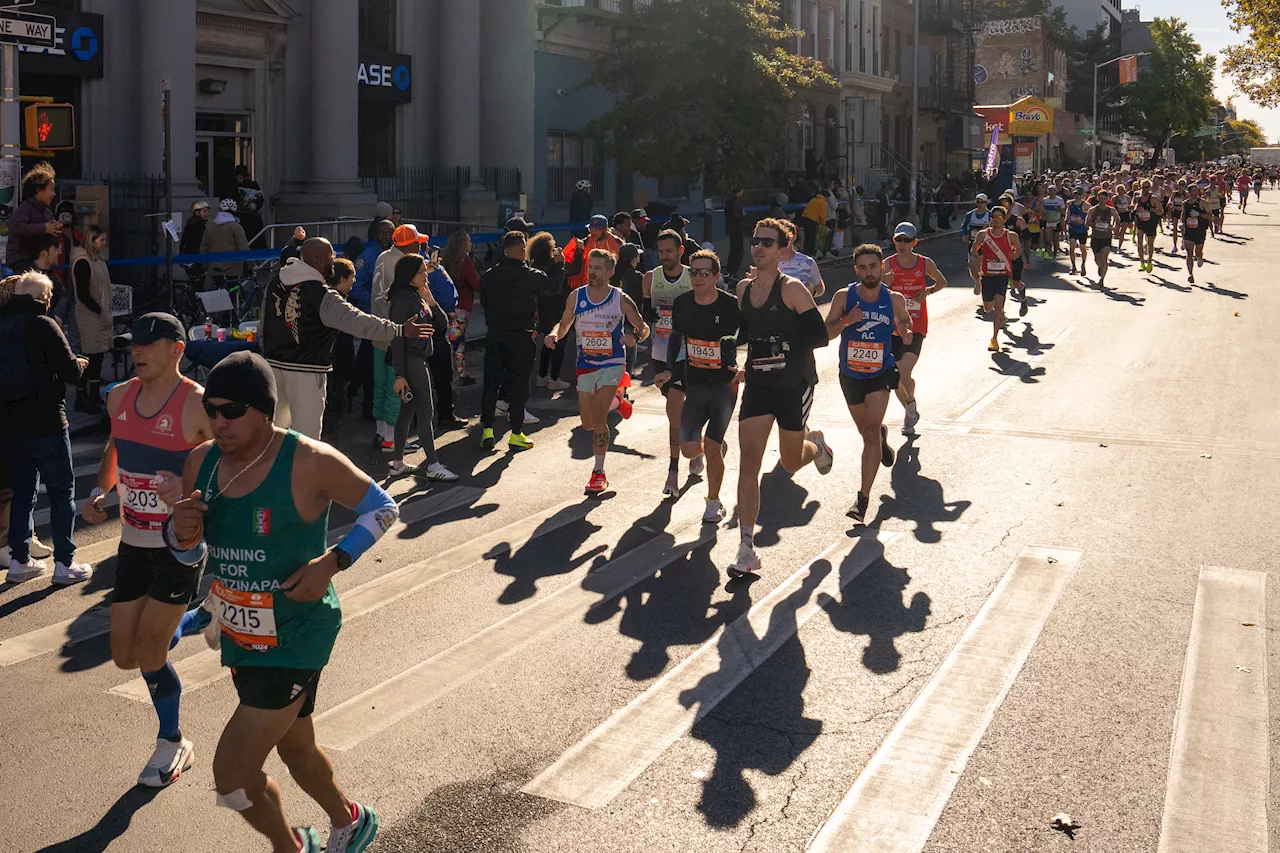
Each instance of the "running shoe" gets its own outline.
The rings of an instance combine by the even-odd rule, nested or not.
[[[395,445],[393,440],[388,440],[384,439],[380,441],[381,451],[384,453],[393,453],[394,451]]]
[[[519,450],[525,450],[533,447],[534,443],[523,433],[514,433],[510,435],[508,443],[509,447]]]
[[[892,467],[895,460],[895,454],[888,440],[888,431],[887,426],[882,425],[880,431],[882,446],[882,465],[885,467]]]
[[[220,632],[221,626],[219,621],[215,616],[216,605],[213,597],[208,597],[201,603],[201,608],[210,614],[210,622],[200,631],[209,649],[216,649],[220,647]]]
[[[993,352],[1000,352],[1000,346],[997,338],[993,337],[990,342],[988,347],[988,351]]]
[[[847,511],[846,515],[857,522],[864,522],[869,503],[869,497],[865,493],[858,492],[855,504]]]
[[[526,425],[536,425],[540,423],[540,419],[532,413],[526,409],[524,415],[523,423]]]
[[[758,576],[762,563],[754,548],[741,543],[736,559],[727,567],[727,572],[731,578],[735,578],[750,574]]]
[[[552,391],[563,391],[571,389],[573,387],[571,383],[563,380],[552,380],[546,387]]]
[[[370,845],[376,834],[379,824],[378,816],[373,809],[351,801],[352,821],[348,826],[340,828],[331,827],[328,840],[324,849],[325,853],[360,853]]]
[[[435,462],[425,466],[419,466],[415,471],[416,474],[428,480],[446,482],[453,482],[458,480],[459,476],[439,462]]]
[[[630,400],[624,398],[615,398],[618,404],[617,408],[620,414],[623,419],[628,419],[632,416],[633,410],[633,405]]]
[[[824,433],[816,430],[808,434],[807,438],[815,444],[818,450],[818,454],[814,461],[815,467],[821,475],[826,475],[832,470],[834,459],[834,454],[825,441]]]
[[[1197,258],[1197,267],[1203,267],[1204,263],[1204,259],[1202,257],[1198,257],[1200,258]]]
[[[916,401],[913,400],[905,406],[904,416],[903,433],[909,433],[914,432],[914,429],[920,418]]]
[[[481,445],[484,450],[492,450],[497,442],[492,428],[485,428],[482,434],[482,438]]]
[[[138,785],[154,788],[166,787],[179,778],[182,772],[190,769],[194,761],[194,750],[193,743],[184,737],[175,742],[164,738],[157,738],[155,749],[138,778]]]
[[[1022,294],[1021,303],[1019,309],[1019,316],[1023,317],[1027,316],[1029,309],[1029,305],[1024,291]]]
[[[29,555],[37,559],[43,559],[52,556],[53,552],[52,548],[40,540],[33,534],[30,541],[29,550]]]
[[[309,826],[302,827],[294,827],[293,831],[299,842],[299,853],[324,853],[325,849],[320,840],[319,833],[313,828]]]
[[[663,490],[664,496],[673,497],[679,497],[679,479],[678,470],[670,470],[667,477]]]
[[[585,490],[586,495],[598,495],[602,493],[607,489],[608,485],[607,477],[603,471],[595,471],[591,475]]]
[[[41,575],[46,571],[47,565],[44,560],[30,559],[25,563],[19,563],[11,560],[6,578],[7,582],[13,584],[25,582]]]
[[[703,522],[717,524],[723,521],[726,516],[726,511],[721,501],[717,500],[707,499],[703,517]]]
[[[546,376],[539,376],[535,379],[534,383],[536,387],[547,388],[551,380]]]
[[[696,476],[700,475],[704,472],[706,464],[705,455],[701,453],[689,462],[689,471],[690,475]]]
[[[403,460],[397,459],[390,462],[388,467],[390,475],[394,477],[402,477],[409,473],[410,470]]]

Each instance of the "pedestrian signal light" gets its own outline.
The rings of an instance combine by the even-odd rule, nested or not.
[[[73,105],[62,103],[40,103],[27,106],[24,111],[25,125],[24,148],[31,150],[72,150],[76,147],[75,138],[74,109]]]

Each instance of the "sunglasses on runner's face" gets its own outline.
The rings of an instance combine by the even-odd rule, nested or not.
[[[249,404],[241,402],[230,402],[219,405],[212,404],[207,401],[203,403],[204,410],[211,421],[220,414],[225,420],[235,420],[244,416],[250,407]]]
[[[710,267],[700,268],[695,267],[690,270],[692,276],[697,277],[714,277],[716,274],[714,270]]]
[[[762,246],[766,248],[771,248],[778,242],[778,238],[760,237],[756,237],[752,236],[751,243],[753,247],[758,246]]]
[[[898,235],[893,238],[894,243],[913,243],[915,238],[908,237],[904,235]]]

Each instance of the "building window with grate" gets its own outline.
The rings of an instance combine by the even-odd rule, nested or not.
[[[677,176],[661,176],[658,181],[658,197],[664,199],[684,199],[690,197],[691,187],[691,182],[687,177]]]
[[[580,135],[573,131],[549,130],[547,134],[547,203],[552,204],[566,203],[573,193],[577,182],[584,179],[592,182],[596,196],[600,197],[604,180],[604,164],[603,141],[600,137],[592,135]]]

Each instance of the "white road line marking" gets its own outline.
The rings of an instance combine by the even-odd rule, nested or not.
[[[1027,360],[1021,363],[1014,373],[1003,378],[987,389],[978,393],[965,402],[963,412],[953,420],[959,424],[971,421],[997,398],[1023,378],[1035,365],[1044,360],[1048,350],[1042,350],[1039,354],[1027,357]],[[1046,343],[1057,345],[1064,341],[1074,330],[1075,326],[1067,326]]]
[[[96,606],[75,618],[50,625],[0,642],[0,667],[9,666],[49,652],[109,633],[110,628],[109,591]],[[483,494],[484,490],[474,487],[455,487],[406,503],[400,520],[388,534],[392,535],[405,526],[468,504]],[[81,559],[97,562],[115,555],[118,549],[118,537],[88,547],[76,555]],[[351,528],[352,524],[330,530],[328,537],[329,545],[337,544]]]
[[[1081,560],[1080,552],[1029,546],[1015,560],[955,647],[898,722],[851,788],[805,849],[814,853],[915,853],[924,847],[969,759],[1034,646],[1044,624]]]
[[[714,538],[714,528],[701,525],[701,507],[685,500],[686,510],[669,525],[671,530],[639,546],[587,575],[580,584],[572,583],[379,684],[317,716],[318,742],[329,749],[347,750],[430,705],[545,634],[577,620],[598,601],[615,597]],[[680,535],[695,524],[699,527],[694,535]]]
[[[1200,853],[1207,850],[1229,850],[1235,853],[1265,853],[1268,849],[1268,806],[1269,758],[1266,611],[1266,573],[1205,566],[1200,575],[1175,722],[1166,795],[1158,851],[1162,853]]]
[[[593,809],[606,806],[688,730],[730,693],[819,610],[821,594],[837,597],[840,589],[883,555],[884,548],[902,534],[871,531],[857,540],[841,565],[822,570],[817,565],[842,546],[848,547],[847,540],[832,545],[705,644],[568,751],[521,790],[525,793]]]
[[[344,622],[348,622],[415,592],[422,588],[506,553],[517,551],[530,541],[586,517],[598,504],[577,497],[546,510],[543,514],[524,518],[419,562],[413,563],[340,593]],[[204,650],[174,664],[182,681],[184,695],[230,675],[229,670],[221,666],[220,650]],[[112,688],[108,692],[146,704],[151,701],[145,682],[138,678]]]

